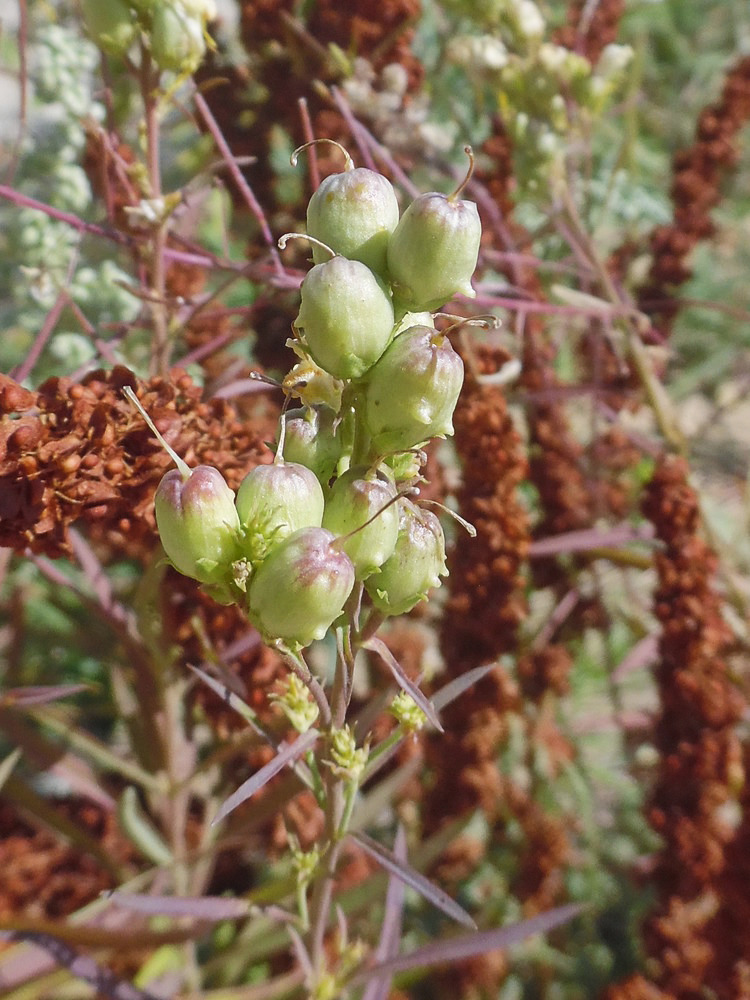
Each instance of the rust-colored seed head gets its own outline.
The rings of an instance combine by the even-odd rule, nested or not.
[[[750,57],[744,56],[728,71],[720,99],[703,110],[699,116],[693,146],[674,155],[671,195],[674,205],[673,223],[655,228],[651,238],[652,263],[648,279],[638,293],[639,307],[655,319],[663,336],[667,336],[679,305],[674,300],[675,289],[692,275],[687,259],[698,242],[711,236],[715,229],[710,213],[721,198],[721,184],[724,173],[736,165],[738,154],[736,140],[739,130],[750,117]]]
[[[131,557],[146,559],[156,544],[152,496],[171,461],[121,391],[127,385],[136,388],[145,408],[175,450],[191,464],[210,464],[220,469],[233,489],[266,452],[263,442],[273,436],[274,419],[271,411],[262,412],[255,422],[240,422],[235,408],[224,400],[203,401],[201,389],[184,373],[174,372],[170,381],[158,377],[139,387],[133,374],[120,365],[108,373],[93,372],[76,385],[66,378],[49,378],[36,393],[28,393],[6,376],[0,376],[0,545],[20,550],[27,547],[52,557],[71,554],[66,531],[75,522],[86,523],[93,538]]]
[[[735,727],[744,703],[727,676],[726,656],[731,636],[721,614],[721,604],[713,585],[716,559],[699,536],[698,500],[688,481],[688,465],[682,459],[667,455],[658,462],[642,505],[664,547],[657,560],[658,583],[653,603],[662,628],[656,677],[661,705],[653,739],[660,754],[659,773],[651,796],[648,817],[664,842],[651,877],[658,894],[658,905],[646,925],[645,938],[648,953],[656,964],[655,984],[670,997],[699,996],[707,985],[709,975],[731,979],[737,970],[734,963],[748,951],[732,952],[724,941],[722,961],[718,961],[717,912],[734,925],[747,917],[746,903],[730,914],[722,891],[728,877],[736,884],[737,872],[728,868],[738,836],[746,837],[746,829],[735,834],[725,814],[742,764]],[[609,991],[610,1000],[650,996],[644,981],[637,978]],[[714,996],[741,995],[720,988]]]
[[[556,39],[557,43],[582,54],[593,63],[597,62],[604,48],[617,39],[619,23],[625,8],[625,0],[601,0],[593,6],[585,0],[571,0],[567,13],[566,24],[557,32]]]

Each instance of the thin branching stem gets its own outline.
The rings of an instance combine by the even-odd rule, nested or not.
[[[196,106],[219,150],[234,181],[259,225],[270,255],[275,272],[279,276],[283,276],[285,272],[275,241],[262,208],[246,179],[242,173],[206,101],[200,93],[196,91],[194,98]]]
[[[169,319],[166,301],[166,269],[164,252],[167,240],[167,221],[161,218],[154,228],[151,242],[149,263],[151,294],[150,306],[154,337],[151,364],[152,374],[167,375],[169,367]],[[148,49],[142,44],[141,50],[140,81],[145,123],[146,161],[150,198],[157,202],[162,196],[162,185],[160,159],[160,107],[159,74],[153,65]]]

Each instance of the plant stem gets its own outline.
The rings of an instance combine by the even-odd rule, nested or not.
[[[160,220],[153,231],[150,249],[150,300],[154,339],[151,360],[151,374],[167,376],[169,367],[169,335],[166,296],[166,283],[165,252],[167,236],[166,220]],[[146,153],[146,160],[150,198],[156,200],[162,197],[160,158],[159,72],[153,65],[148,49],[141,45],[141,89],[144,106]]]
[[[301,654],[294,653],[280,644],[279,650],[286,662],[295,674],[307,687],[311,693],[319,709],[320,720],[321,726],[331,726],[331,710],[323,688],[317,679],[310,670]]]
[[[330,910],[335,873],[341,850],[343,833],[342,824],[346,808],[346,780],[326,766],[323,776],[326,791],[325,812],[325,834],[328,846],[321,862],[321,869],[313,889],[311,922],[309,940],[309,951],[316,977],[320,977],[324,970],[324,939]],[[346,698],[348,665],[343,655],[337,655],[330,710],[331,716],[330,729],[342,727],[346,716],[347,702]]]
[[[638,324],[632,317],[622,317],[627,326],[625,332],[630,357],[651,405],[661,431],[667,441],[681,453],[685,454],[685,442],[674,413],[674,408],[661,382],[654,371],[648,351],[641,338],[641,331]],[[575,238],[579,240],[589,264],[593,267],[602,290],[612,304],[617,307],[627,305],[619,293],[590,236],[580,217],[576,204],[566,183],[561,186],[562,199],[567,218],[574,230]]]

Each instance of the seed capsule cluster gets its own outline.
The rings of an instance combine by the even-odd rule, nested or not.
[[[411,609],[446,575],[444,535],[438,518],[415,501],[424,456],[420,448],[432,438],[453,434],[452,416],[463,381],[463,366],[446,333],[436,330],[431,312],[457,294],[472,295],[471,278],[476,265],[481,229],[475,204],[432,192],[418,197],[400,214],[395,193],[388,179],[370,169],[354,168],[347,156],[347,169],[324,180],[309,202],[306,224],[315,262],[301,285],[301,302],[290,343],[299,360],[282,385],[305,404],[282,415],[274,463],[254,469],[242,483],[236,497],[214,469],[177,469],[165,476],[155,496],[157,522],[166,553],[178,570],[204,583],[219,599],[241,602],[266,641],[298,649],[323,636],[336,621],[358,582],[368,601],[381,615],[399,615]]]
[[[206,24],[217,16],[214,0],[81,0],[82,13],[89,35],[100,48],[114,56],[125,56],[138,38],[147,47],[155,64],[160,70],[181,73],[191,73],[197,68],[206,52],[207,45]]]

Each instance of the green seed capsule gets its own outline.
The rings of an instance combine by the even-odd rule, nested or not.
[[[302,464],[281,462],[275,464],[258,466],[249,472],[241,484],[237,494],[236,507],[244,539],[243,548],[245,556],[254,564],[262,562],[270,550],[291,534],[302,528],[321,525],[324,507],[323,491],[314,473]]]
[[[303,336],[313,360],[326,371],[338,378],[345,379],[359,378],[378,360],[390,341],[394,324],[394,316],[390,296],[384,284],[362,263],[337,256],[323,263],[315,265],[308,273],[301,286],[301,306],[295,325]]]
[[[218,471],[209,466],[200,466],[192,470],[186,481],[177,469],[169,470],[161,480],[155,496],[155,511],[158,531],[167,556],[178,571],[205,584],[221,584],[231,576],[231,563],[239,557],[239,520],[235,506],[234,494]]]
[[[391,616],[403,614],[411,610],[419,602],[426,599],[429,590],[440,585],[440,577],[448,575],[445,560],[445,539],[439,520],[430,512],[418,507],[406,499],[401,499],[398,504],[400,517],[399,532],[394,552],[377,573],[371,576],[365,583],[365,587],[374,605],[381,613]]]
[[[153,9],[150,45],[152,57],[160,69],[180,73],[190,73],[197,69],[206,51],[203,24],[200,18],[192,16],[178,0],[162,0]]]
[[[387,179],[374,171],[364,168],[356,168],[332,175],[324,179],[309,201],[307,212],[307,233],[330,247],[334,252],[352,260],[359,261],[384,278],[387,270],[387,249],[389,237],[399,221],[399,208],[393,187]],[[313,245],[313,258],[316,264],[328,259],[323,249]]]
[[[84,24],[92,39],[104,51],[115,56],[124,56],[135,39],[138,27],[125,0],[81,0]]]
[[[284,417],[285,425],[284,454],[289,463],[299,463],[310,469],[322,484],[328,484],[334,472],[341,453],[341,442],[334,432],[334,422],[337,417],[329,407],[306,407],[287,411]]]
[[[453,433],[452,417],[463,382],[463,363],[447,338],[434,328],[418,326],[399,334],[369,373],[365,393],[365,421],[377,452],[382,455],[411,448],[436,436],[447,436]]]
[[[387,261],[397,307],[410,311],[435,310],[460,293],[472,299],[476,294],[471,285],[471,278],[476,267],[481,235],[481,225],[476,204],[432,192],[420,196],[408,206],[391,236],[388,246]]]
[[[399,518],[396,504],[386,505],[396,497],[396,491],[393,485],[375,476],[367,476],[365,469],[350,469],[336,480],[326,500],[322,526],[339,536],[355,533],[342,542],[342,547],[354,564],[357,580],[364,580],[381,566],[390,556],[395,548],[399,527]],[[364,527],[365,523],[374,517],[372,521]]]
[[[291,647],[304,648],[314,640],[323,638],[331,625],[340,614],[355,582],[354,567],[346,554],[333,546],[334,536],[323,528],[303,528],[290,536],[270,553],[254,575],[249,591],[249,617],[269,644],[279,639]]]

